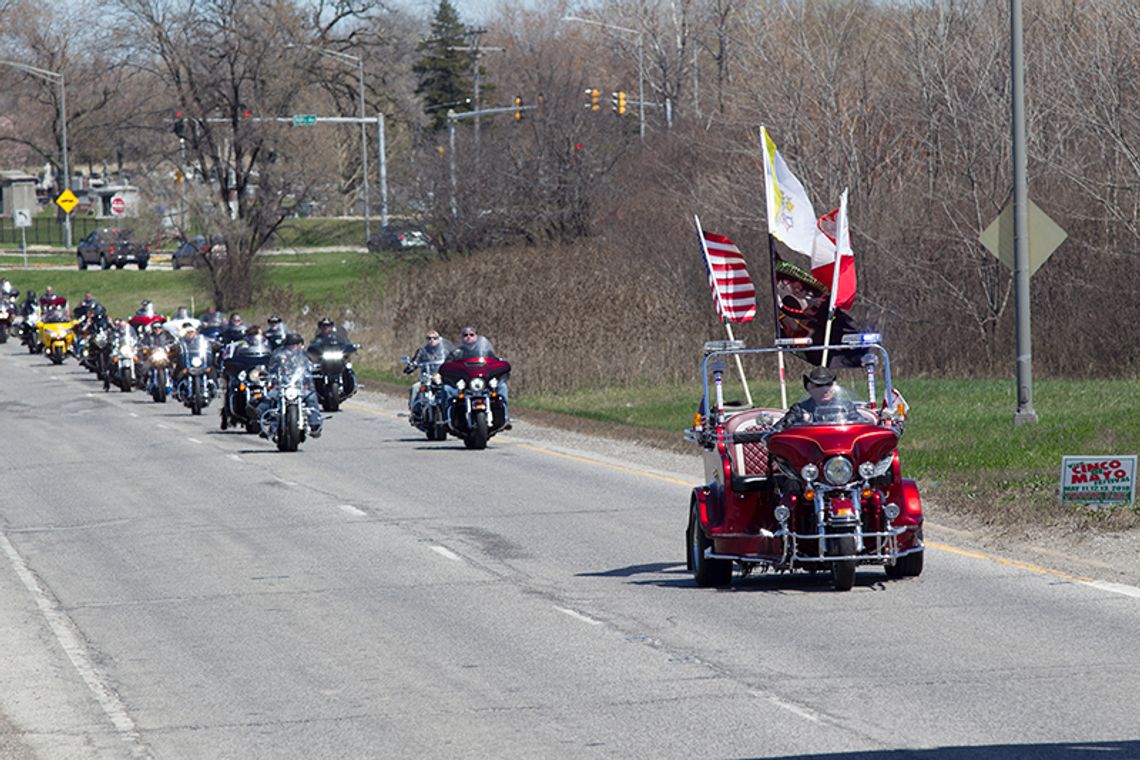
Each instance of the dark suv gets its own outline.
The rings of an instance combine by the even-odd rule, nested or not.
[[[77,258],[78,268],[82,270],[96,263],[103,269],[108,269],[113,265],[120,270],[128,263],[137,264],[139,270],[146,270],[150,256],[150,245],[136,242],[132,239],[130,230],[119,228],[102,228],[91,233],[80,241],[77,248]]]

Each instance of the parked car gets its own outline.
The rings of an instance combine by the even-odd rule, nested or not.
[[[217,256],[225,252],[225,242],[223,237],[219,235],[214,235],[209,238],[199,235],[188,240],[184,240],[173,253],[171,258],[172,268],[177,270],[184,266],[195,267],[200,263],[202,259],[212,254]]]
[[[424,229],[418,226],[409,224],[390,224],[385,226],[368,240],[367,246],[370,252],[387,251],[397,251],[420,248],[430,248],[432,244],[432,239]]]
[[[136,264],[140,270],[146,269],[150,259],[150,244],[136,242],[132,237],[131,230],[123,228],[101,228],[92,232],[77,244],[77,261],[79,269],[84,270],[90,265],[98,264],[102,269],[108,269],[113,265],[120,270],[128,263]]]

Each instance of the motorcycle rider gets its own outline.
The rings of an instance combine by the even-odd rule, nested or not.
[[[318,331],[310,343],[310,351],[315,346],[332,345],[343,348],[353,345],[351,342],[339,335],[332,319],[326,316],[318,322]]]
[[[267,319],[268,326],[264,331],[264,336],[274,350],[280,347],[288,333],[287,329],[279,315],[274,314]]]
[[[320,438],[324,421],[320,409],[320,404],[315,390],[310,363],[305,355],[303,338],[298,333],[288,333],[285,338],[281,347],[274,351],[268,362],[267,373],[272,378],[276,372],[290,373],[298,368],[303,366],[303,403],[308,412],[309,435],[314,438]],[[267,394],[258,407],[259,415],[263,417],[274,405],[275,401]],[[261,437],[267,437],[267,425],[262,425]]]
[[[840,409],[843,418],[849,418],[857,415],[857,409],[846,391],[836,384],[836,374],[826,367],[814,367],[810,372],[803,375],[803,383],[808,396],[793,404],[788,411],[772,428],[770,432],[778,432],[794,425],[811,421],[820,408],[831,407]]]
[[[0,296],[2,296],[5,301],[14,301],[18,296],[20,291],[14,287],[10,281],[5,277],[0,283]]]
[[[81,301],[73,310],[73,315],[75,319],[83,319],[98,303],[91,292],[87,291]]]
[[[221,334],[221,340],[223,344],[244,340],[247,325],[243,321],[239,313],[233,312],[230,317],[226,327]]]
[[[456,347],[451,342],[443,339],[439,332],[433,329],[428,331],[426,335],[426,342],[416,350],[409,363],[403,370],[404,374],[411,374],[418,369],[426,370],[429,375],[437,373],[439,367]],[[409,408],[413,418],[418,418],[420,414],[420,382],[415,382],[409,390]]]

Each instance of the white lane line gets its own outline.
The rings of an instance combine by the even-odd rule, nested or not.
[[[123,742],[131,745],[131,756],[137,758],[152,758],[151,754],[143,744],[137,728],[120,698],[110,687],[94,665],[90,654],[82,642],[82,637],[72,621],[59,607],[55,600],[47,594],[20,554],[5,534],[0,534],[0,543],[11,564],[27,590],[31,594],[61,647],[118,732]]]
[[[167,430],[172,429],[171,427],[163,423],[158,423],[157,422],[156,427],[160,429]]]
[[[555,605],[555,609],[571,617],[591,625],[603,625],[603,622],[573,610],[565,608],[559,607]]]
[[[765,700],[778,707],[794,714],[800,717],[817,724],[822,722],[819,717],[807,709],[781,699],[773,695],[752,690],[752,694],[757,697]]]
[[[203,442],[200,440],[193,437],[187,437],[187,440],[193,443],[201,445]]]
[[[139,417],[138,413],[134,412],[129,412],[129,416],[137,418],[138,417]]]
[[[236,461],[244,463],[245,461],[240,455],[236,454],[229,454],[228,457]]]
[[[1083,584],[1097,589],[1114,593],[1134,598],[1140,599],[1140,588],[1128,585],[1104,581],[1083,581]]]
[[[294,481],[284,480],[280,480],[281,483],[289,487],[294,487],[298,486],[298,483]]]
[[[434,545],[430,547],[430,548],[437,553],[446,558],[453,561],[461,561],[461,557],[457,554],[444,546]]]
[[[351,515],[356,516],[366,516],[367,514],[365,511],[361,510],[356,507],[352,505],[347,504],[339,505],[339,509]]]

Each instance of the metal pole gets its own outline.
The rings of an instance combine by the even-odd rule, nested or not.
[[[378,137],[378,165],[381,200],[381,226],[388,226],[388,199],[386,153],[385,116],[382,112],[377,115]]]
[[[70,174],[66,106],[66,98],[64,76],[60,72],[59,77],[60,93],[60,107],[63,165],[65,180],[65,188],[70,188],[71,179]],[[72,235],[71,216],[70,212],[65,212],[64,219],[64,244],[66,248],[72,247]]]
[[[1021,0],[1010,0],[1011,28],[1011,74],[1013,173],[1014,260],[1016,320],[1017,409],[1014,420],[1015,424],[1036,423],[1038,419],[1032,403],[1032,348],[1029,257],[1028,252],[1028,206],[1026,132],[1024,104],[1024,63],[1022,13]]]
[[[358,65],[359,85],[359,104],[361,121],[360,125],[362,160],[362,179],[365,231],[365,247],[371,237],[369,183],[369,168],[367,152],[364,73],[362,57],[355,56]]]
[[[455,138],[455,124],[454,111],[449,109],[448,118],[448,134],[449,146],[448,150],[449,170],[450,198],[450,209],[452,218],[457,218],[458,214],[457,201],[456,195],[457,189],[455,150],[456,141]]]
[[[643,43],[644,33],[638,30],[638,69],[639,91],[639,121],[640,139],[643,143],[645,139],[645,106],[644,83],[644,45]]]

